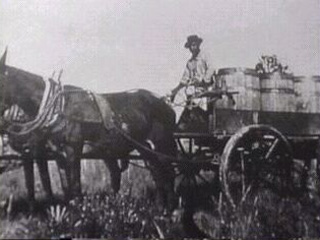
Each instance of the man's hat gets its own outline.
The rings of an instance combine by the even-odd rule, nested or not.
[[[200,38],[196,35],[190,35],[187,39],[187,41],[184,46],[186,47],[184,48],[190,48],[191,44],[194,42],[198,44],[199,46],[202,42],[204,40]]]

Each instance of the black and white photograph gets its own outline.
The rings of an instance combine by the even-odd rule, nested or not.
[[[0,239],[320,239],[320,0],[61,0],[0,0]]]

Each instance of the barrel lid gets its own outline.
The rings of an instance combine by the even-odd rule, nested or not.
[[[218,70],[218,75],[224,75],[233,74],[237,72],[242,72],[246,75],[250,75],[258,77],[258,74],[255,69],[246,68],[242,68],[238,67],[239,68],[222,68]]]

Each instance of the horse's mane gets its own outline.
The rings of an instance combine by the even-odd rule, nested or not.
[[[6,70],[9,71],[11,77],[14,77],[26,79],[28,81],[39,81],[44,80],[42,79],[44,78],[39,75],[20,69],[10,66],[6,66]]]

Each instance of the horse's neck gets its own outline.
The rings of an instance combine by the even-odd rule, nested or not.
[[[40,79],[27,79],[16,77],[18,78],[11,79],[10,84],[11,82],[11,86],[10,86],[13,103],[17,104],[18,106],[22,108],[25,113],[32,117],[34,117],[37,115],[39,107],[41,102],[45,87],[45,83]]]

